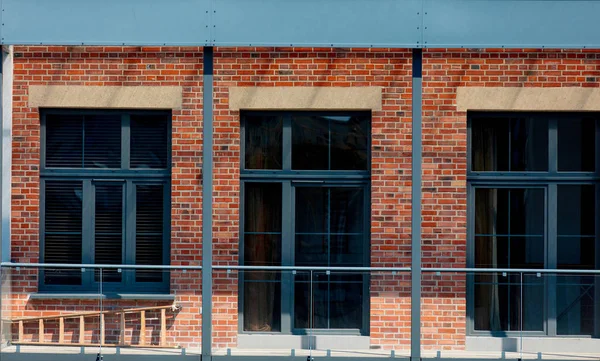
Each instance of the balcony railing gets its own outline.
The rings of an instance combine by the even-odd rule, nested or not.
[[[421,327],[421,334],[412,334],[411,268],[401,267],[212,266],[212,285],[211,309],[202,309],[202,266],[154,266],[66,264],[25,264],[3,263],[1,267],[0,339],[2,360],[42,360],[57,354],[62,360],[115,359],[156,360],[180,358],[249,359],[320,359],[352,360],[411,359],[411,339],[418,336],[422,359],[530,360],[600,360],[600,270],[461,268],[423,268],[421,272],[421,300],[417,314]],[[133,290],[116,286],[150,273],[168,281],[168,291],[151,289]],[[41,283],[40,276],[65,281],[62,291]],[[203,354],[202,341],[207,332],[211,335],[210,355]],[[202,317],[208,313],[212,318],[212,329],[202,329]],[[93,288],[78,290],[77,281],[86,277]]]

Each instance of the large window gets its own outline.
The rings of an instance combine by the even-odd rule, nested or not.
[[[598,114],[469,113],[469,162],[468,166],[469,200],[469,266],[478,268],[561,269],[595,270],[600,267],[600,246],[598,240],[598,220],[600,159],[597,155],[600,148]],[[479,273],[470,278],[469,304],[471,332],[503,335],[515,331],[527,332],[533,335],[560,335],[599,336],[599,278],[594,276],[528,273],[521,279],[520,274],[508,272],[504,274]]]
[[[369,262],[369,215],[370,113],[309,113],[305,112],[263,113],[249,112],[242,114],[242,213],[240,262],[244,265],[331,266],[366,266]],[[368,285],[366,276],[359,273],[314,272],[311,280],[309,272],[248,272],[242,273],[240,329],[246,332],[304,333],[309,328],[323,332],[353,332],[357,334],[368,334]]]
[[[170,114],[165,112],[134,112],[45,110],[40,113],[42,129],[40,255],[41,261],[46,263],[163,265],[169,262],[170,176]],[[102,274],[103,290],[156,291],[168,289],[168,280],[165,272],[153,270],[139,270],[135,271],[105,270]],[[101,272],[83,272],[79,269],[45,269],[40,271],[40,288],[46,290],[97,291]]]

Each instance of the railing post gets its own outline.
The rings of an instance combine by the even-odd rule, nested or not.
[[[421,361],[420,342],[421,335],[420,314],[421,292],[421,200],[422,196],[421,192],[422,170],[422,49],[413,49],[412,62],[412,189],[411,212],[411,307],[411,361]]]
[[[202,281],[202,348],[201,352],[203,361],[210,361],[211,357],[212,339],[212,230],[212,219],[213,207],[212,203],[213,193],[213,84],[213,47],[205,46],[203,49],[203,149],[202,172]]]
[[[79,321],[79,342],[80,344],[84,344],[85,340],[85,316],[81,315]]]
[[[60,317],[59,320],[59,344],[64,344],[65,340],[64,339],[64,317]]]
[[[146,344],[146,312],[141,310],[140,315],[140,340],[139,342],[141,346],[147,345]]]

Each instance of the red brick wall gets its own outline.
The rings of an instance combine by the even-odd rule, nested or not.
[[[239,220],[240,119],[239,112],[229,110],[228,98],[229,86],[296,86],[347,87],[378,86],[383,88],[382,110],[372,112],[371,265],[376,267],[391,266],[407,266],[410,261],[410,166],[411,72],[410,51],[397,49],[375,49],[261,48],[216,48],[215,53],[215,213],[215,262],[222,264],[237,264]],[[372,344],[389,346],[409,343],[410,325],[410,311],[408,282],[406,277],[388,275],[374,275],[371,285],[371,310],[370,327]],[[214,341],[220,346],[234,344],[237,333],[237,279],[222,274],[222,279],[216,281],[219,290],[215,295],[218,307],[215,316],[221,326]]]
[[[411,51],[400,49],[215,48],[214,259],[217,264],[234,265],[238,263],[239,212],[240,124],[239,112],[229,110],[228,95],[230,86],[337,86],[342,87],[381,86],[383,94],[382,110],[372,112],[371,266],[410,266]],[[173,111],[173,140],[171,265],[200,264],[201,252],[202,53],[200,48],[78,47],[35,47],[15,47],[14,67],[12,257],[16,262],[37,262],[39,247],[39,110],[27,106],[28,86],[46,84],[61,85],[146,86],[179,85],[183,87],[183,109]],[[464,267],[466,263],[466,113],[456,111],[456,88],[463,86],[599,86],[600,53],[585,51],[554,51],[460,50],[430,49],[424,51],[423,177],[423,266]],[[440,276],[425,274],[422,318],[424,348],[464,349],[466,325],[465,277],[451,274]],[[408,348],[410,336],[410,276],[386,274],[372,275],[370,294],[370,326],[371,344],[387,348]],[[172,272],[171,289],[183,307],[169,328],[169,343],[195,347],[200,340],[200,273]],[[216,347],[235,347],[238,324],[237,275],[215,270],[214,303],[214,342]],[[21,270],[13,273],[14,304],[12,318],[98,307],[93,302],[64,300],[28,301],[26,293],[37,292],[37,273]],[[30,338],[37,338],[37,330],[27,329]],[[159,304],[139,301],[126,306]]]
[[[466,219],[467,114],[456,110],[456,93],[458,87],[600,87],[600,52],[583,50],[549,50],[533,49],[515,50],[493,49],[426,49],[423,54],[423,241],[423,267],[466,267]],[[457,274],[446,274],[439,276],[425,273],[423,280],[422,321],[423,333],[422,342],[424,347],[450,349],[464,347],[466,324],[465,276]]]
[[[12,259],[17,262],[38,262],[39,242],[39,191],[40,125],[38,108],[28,108],[28,90],[31,85],[141,86],[181,86],[183,90],[183,107],[173,111],[171,218],[171,265],[201,264],[201,195],[202,69],[202,48],[156,47],[92,47],[32,46],[33,47],[14,47],[12,217]],[[199,311],[200,303],[200,273],[174,271],[171,275],[171,293],[175,294],[182,307],[168,336],[170,344],[199,342],[201,316]],[[37,291],[37,271],[21,269],[12,273],[14,300],[10,317],[31,317],[43,314],[66,312],[93,311],[98,309],[98,302],[61,300],[27,300],[26,294]],[[119,307],[162,305],[166,302],[119,302]],[[36,330],[28,334],[28,339],[36,339]],[[115,303],[105,302],[106,307],[116,307]]]

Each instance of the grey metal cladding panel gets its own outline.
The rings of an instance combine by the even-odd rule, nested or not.
[[[86,44],[113,45],[204,45],[209,39],[208,16],[209,0],[2,0],[3,12],[2,43],[7,44],[43,44],[66,45]]]
[[[600,17],[600,0],[424,0],[424,42],[426,47],[508,47],[513,48],[524,47],[579,48],[600,46],[600,27],[597,22]]]
[[[421,0],[214,0],[213,6],[214,40],[215,45],[235,45],[300,46],[399,47],[415,47],[420,45],[420,19]]]

